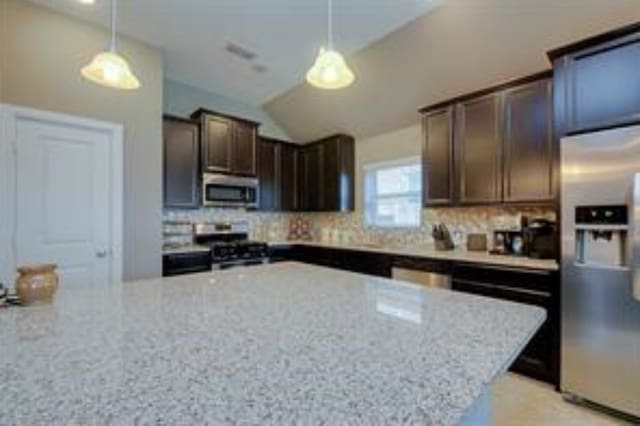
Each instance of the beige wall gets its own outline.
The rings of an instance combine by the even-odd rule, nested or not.
[[[0,0],[0,102],[84,116],[123,124],[125,133],[124,184],[124,274],[126,279],[157,276],[161,274],[162,172],[161,164],[162,154],[161,132],[163,65],[160,50],[139,43],[120,39],[119,50],[128,60],[141,81],[142,89],[132,92],[123,92],[107,89],[85,81],[78,71],[99,51],[105,48],[109,35],[104,31],[51,11],[17,0]]]
[[[363,170],[366,165],[371,164],[402,159],[421,155],[421,129],[420,122],[416,124],[390,132],[363,139],[356,140],[355,147],[356,168],[355,193],[356,200],[355,201],[356,210],[361,211],[363,207],[364,193],[364,175]]]

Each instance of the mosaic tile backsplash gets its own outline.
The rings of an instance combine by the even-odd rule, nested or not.
[[[535,218],[542,217],[555,220],[555,213],[551,208],[491,206],[493,207],[466,207],[422,209],[422,225],[416,229],[390,229],[370,227],[364,223],[364,212],[336,213],[273,213],[251,212],[235,209],[203,209],[190,211],[182,210],[164,210],[164,238],[165,244],[189,243],[192,239],[191,229],[193,223],[214,222],[248,221],[251,229],[250,239],[265,241],[282,241],[290,239],[290,223],[302,219],[310,224],[310,238],[315,241],[343,244],[374,244],[386,246],[412,246],[433,244],[431,229],[434,224],[443,223],[447,226],[457,247],[464,248],[467,234],[474,233],[486,233],[490,242],[493,229],[518,229],[522,215]]]

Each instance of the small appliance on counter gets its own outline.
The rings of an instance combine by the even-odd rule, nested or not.
[[[490,251],[490,254],[501,255],[510,255],[521,256],[525,254],[525,250],[522,232],[521,230],[495,230],[493,233],[493,247]]]
[[[203,223],[195,225],[194,239],[196,244],[207,246],[211,248],[211,259],[213,269],[224,269],[235,266],[247,266],[268,263],[268,248],[266,243],[249,240],[249,224],[245,221],[227,223]]]
[[[543,259],[552,259],[556,258],[557,234],[557,227],[556,223],[547,219],[540,218],[529,221],[523,230],[524,242],[527,255],[532,258]]]

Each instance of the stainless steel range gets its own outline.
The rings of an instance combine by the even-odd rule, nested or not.
[[[225,223],[204,223],[195,225],[195,243],[211,247],[212,263],[213,269],[223,269],[235,266],[247,266],[268,263],[268,251],[267,244],[263,242],[258,242],[249,240],[249,226],[247,222],[244,221]]]

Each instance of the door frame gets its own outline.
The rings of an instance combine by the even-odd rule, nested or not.
[[[110,174],[111,198],[110,232],[111,244],[111,282],[122,282],[123,272],[123,160],[123,126],[119,124],[71,115],[0,103],[0,281],[12,287],[15,276],[16,259],[17,171],[17,145],[16,128],[18,120],[23,119],[73,126],[108,133],[112,142],[110,146],[111,166]]]

